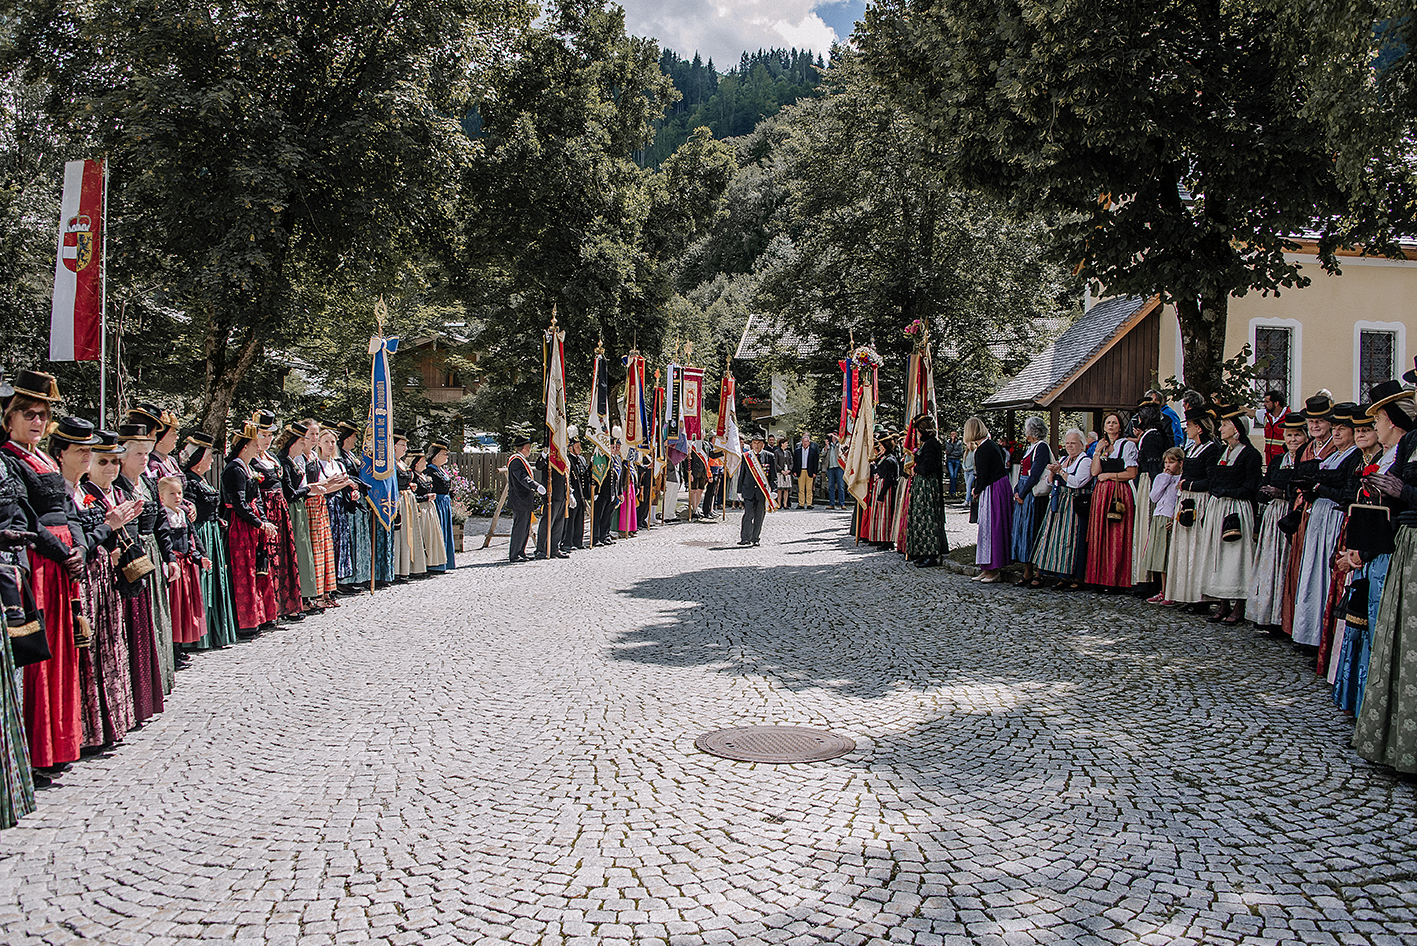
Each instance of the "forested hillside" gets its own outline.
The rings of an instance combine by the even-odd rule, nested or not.
[[[705,64],[696,53],[691,61],[684,59],[668,48],[660,56],[660,69],[669,77],[682,98],[656,123],[656,134],[651,146],[638,154],[641,166],[657,166],[687,140],[698,126],[708,127],[716,138],[736,137],[751,133],[760,120],[805,97],[817,94],[828,61],[809,50],[775,49],[743,53],[737,66],[720,75],[711,59]]]

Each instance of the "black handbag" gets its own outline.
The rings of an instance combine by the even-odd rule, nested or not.
[[[1089,485],[1089,487],[1081,489],[1075,494],[1073,503],[1075,513],[1080,520],[1086,520],[1089,518],[1092,501],[1092,489]]]
[[[1243,535],[1240,516],[1236,513],[1232,513],[1225,516],[1222,521],[1222,542],[1237,542]]]
[[[36,607],[30,585],[16,568],[23,604],[24,623],[7,628],[14,664],[17,668],[49,660],[52,655],[48,644],[43,612]]]
[[[1196,504],[1194,499],[1188,498],[1182,500],[1176,518],[1177,524],[1183,527],[1188,528],[1194,526],[1196,519]]]
[[[1302,507],[1297,507],[1287,514],[1279,519],[1276,525],[1279,530],[1285,535],[1291,538],[1295,536],[1302,522]]]

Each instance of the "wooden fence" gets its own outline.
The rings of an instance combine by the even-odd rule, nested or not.
[[[476,485],[479,490],[485,489],[495,492],[500,490],[503,477],[498,471],[507,466],[511,453],[489,453],[463,453],[451,455],[451,461],[463,475]]]

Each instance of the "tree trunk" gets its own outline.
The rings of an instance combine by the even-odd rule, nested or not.
[[[1228,316],[1228,294],[1217,297],[1202,296],[1198,299],[1178,299],[1175,304],[1180,327],[1183,357],[1183,372],[1186,386],[1203,394],[1209,399],[1220,390]]]
[[[202,429],[212,434],[218,444],[225,444],[226,425],[234,400],[237,388],[252,365],[262,346],[254,321],[246,326],[237,349],[233,354],[230,345],[237,329],[228,318],[209,318],[205,341],[206,368],[200,421]]]

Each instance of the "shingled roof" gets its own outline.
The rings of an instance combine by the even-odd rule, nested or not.
[[[1159,299],[1133,296],[1113,298],[1096,304],[1076,319],[1016,376],[997,391],[982,405],[986,409],[996,409],[1047,406],[1119,339],[1159,305]]]
[[[802,337],[779,324],[760,315],[750,315],[734,356],[735,360],[753,360],[773,354],[790,354],[800,359],[819,353],[821,340],[813,335]]]

